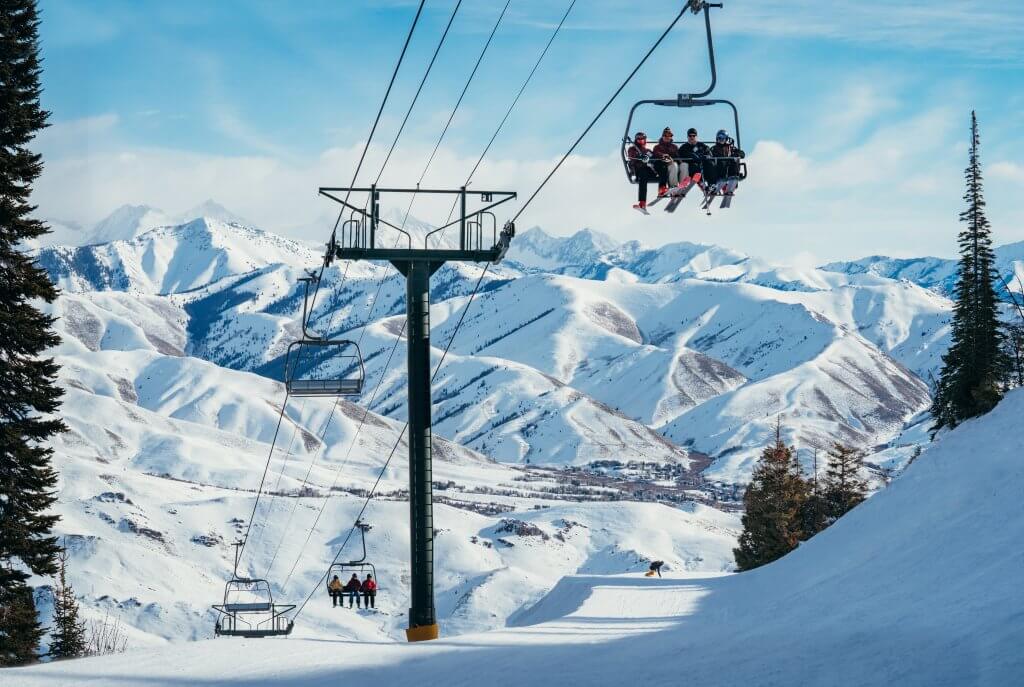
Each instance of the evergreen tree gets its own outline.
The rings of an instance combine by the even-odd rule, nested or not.
[[[822,491],[823,500],[826,505],[827,519],[826,527],[864,500],[867,495],[867,482],[860,476],[865,465],[863,452],[836,442],[829,453],[830,459]]]
[[[945,355],[932,407],[935,430],[945,427],[954,427],[964,420],[984,413],[992,409],[1000,399],[1003,391],[1001,381],[1006,372],[1003,350],[1003,336],[999,319],[995,285],[998,277],[994,264],[990,225],[985,215],[981,166],[978,149],[980,142],[975,114],[972,110],[971,121],[972,141],[968,166],[965,171],[966,189],[964,197],[967,207],[960,215],[960,221],[967,225],[958,236],[960,258],[955,289],[955,304],[952,325],[951,346]]]
[[[814,457],[813,474],[807,485],[808,495],[801,509],[801,524],[804,540],[808,539],[828,527],[828,505],[825,498],[822,481],[818,477],[818,463],[817,458],[818,452],[815,448]]]
[[[20,247],[27,240],[37,238],[48,231],[46,225],[30,216],[36,208],[28,203],[32,184],[42,170],[42,158],[27,148],[36,133],[45,126],[48,115],[40,106],[40,63],[38,53],[38,17],[34,0],[0,0],[0,604],[0,666],[34,660],[40,634],[32,592],[25,584],[29,571],[41,575],[54,575],[57,542],[50,532],[58,517],[46,514],[55,499],[56,474],[50,465],[52,451],[44,446],[46,440],[66,427],[51,415],[58,410],[61,391],[55,382],[58,368],[53,359],[40,356],[59,341],[52,328],[53,318],[43,315],[31,302],[37,298],[51,303],[58,294],[47,276]]]
[[[66,566],[68,554],[65,548],[59,555],[58,586],[54,593],[53,622],[49,654],[53,659],[74,658],[85,655],[87,645],[85,623],[79,619],[79,609],[73,588],[66,578]]]
[[[0,587],[0,666],[20,665],[35,660],[40,640],[45,630],[39,625],[32,589],[23,583],[5,588]]]
[[[739,547],[733,550],[739,571],[750,570],[778,559],[796,547],[799,541],[805,538],[803,529],[804,507],[809,494],[809,485],[801,476],[794,450],[781,440],[781,427],[777,426],[774,442],[764,449],[744,495],[745,512],[742,519],[743,531],[739,539]]]

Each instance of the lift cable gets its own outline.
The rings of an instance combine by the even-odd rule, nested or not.
[[[280,491],[280,486],[297,437],[299,426],[298,421],[292,421],[293,428],[293,432],[287,448],[285,452],[285,455],[273,489],[268,490],[269,499],[265,515],[259,529],[262,532],[270,521],[275,497]],[[305,406],[305,399],[303,399],[299,406],[298,417],[302,417]],[[255,509],[251,521],[255,525],[256,516]]]
[[[449,19],[446,27],[436,48],[396,134],[374,183],[375,186],[380,180],[389,162],[407,123],[440,51],[447,37],[453,22],[462,4],[462,0],[458,0]]]
[[[689,0],[650,48],[607,102],[601,109],[513,218],[512,223],[521,215],[593,127],[672,30],[688,10],[692,10],[694,0]],[[446,347],[441,359],[430,380],[433,381],[458,331],[488,269],[489,263],[483,269],[468,303]],[[408,425],[407,423],[384,465],[357,518],[362,516],[382,476],[395,452]],[[299,615],[316,590],[316,586],[301,604],[293,619]],[[354,530],[354,524],[331,564],[335,563]],[[323,576],[317,586],[323,581]]]
[[[263,492],[263,487],[267,476],[276,442],[285,413],[289,396],[286,390],[285,398],[280,411],[273,436],[267,459],[254,503],[238,553],[236,555],[236,561],[240,559],[242,553],[248,540],[258,505]]]
[[[421,0],[391,76],[389,83],[375,118],[355,171],[350,186],[354,185],[363,164],[379,123],[402,63],[423,10],[426,0]],[[255,502],[242,542],[237,554],[239,561],[248,539],[251,529],[272,457],[281,425],[287,406],[288,394],[286,390],[285,400],[282,405]],[[310,310],[311,314],[326,265],[326,260],[320,270]],[[344,213],[340,212],[333,228],[331,244],[333,245],[338,225]]]
[[[377,177],[374,181],[374,186],[380,181],[397,145],[402,132],[406,127],[419,99],[425,85],[439,53],[452,28],[456,16],[459,12],[463,0],[459,0],[452,11],[452,15],[449,18],[439,41],[434,49],[434,53],[431,57],[423,76],[420,80],[420,84],[417,88],[409,107],[406,111],[406,115],[401,119],[401,123],[391,142],[390,146],[379,171],[377,173]],[[331,232],[331,240],[328,244],[328,254],[324,258],[324,264],[321,268],[322,275],[326,267],[337,238],[338,225],[345,212],[344,204],[342,204],[342,208],[338,213],[338,218],[334,223],[334,228]],[[316,303],[316,298],[319,294],[319,288],[321,285],[317,279],[316,287],[313,291],[313,296],[309,306],[309,312],[312,313],[313,307]],[[353,175],[349,188],[345,195],[345,204],[352,195],[351,187],[355,185],[355,176]],[[330,323],[328,327],[328,334],[334,327],[334,315],[332,315]],[[339,290],[344,284],[344,280],[338,285]],[[390,79],[394,84],[394,74]],[[421,2],[419,7],[423,8],[423,2]],[[366,213],[366,206],[364,206],[364,216]],[[388,93],[392,88],[388,86]],[[364,156],[366,156],[366,149],[364,149]],[[395,68],[395,74],[397,74],[397,68]],[[380,118],[380,112],[376,117]],[[375,121],[374,125],[375,129],[377,125]],[[419,18],[419,13],[416,17]],[[412,31],[409,35],[412,36]],[[405,54],[403,49],[402,54]],[[409,45],[407,39],[407,46]],[[369,147],[369,140],[367,144]],[[362,161],[360,160],[360,166]],[[369,204],[369,198],[367,202]]]
[[[641,68],[660,45],[688,10],[692,11],[694,4],[698,0],[690,0],[676,16],[630,73],[591,121],[567,151],[512,218],[510,222],[514,223],[523,213],[571,154],[604,114]]]
[[[398,448],[408,428],[406,421],[399,435],[366,498],[353,524],[327,569],[328,571],[338,560],[356,528],[355,522],[359,522],[366,510],[379,484]],[[481,286],[484,277],[489,269],[490,263],[486,263],[473,290],[447,343],[440,359],[431,376],[431,384],[440,371],[447,355]],[[292,618],[294,622],[329,574],[325,572],[320,578],[305,598]],[[282,585],[282,590],[294,572],[294,566],[288,577]]]
[[[366,405],[344,458],[336,470],[331,488],[324,497],[324,502],[318,512],[294,563],[291,570],[296,567],[326,507],[331,491],[337,483],[339,476],[347,465],[359,434],[367,418],[374,401],[386,376],[397,348],[401,341],[407,321],[403,319],[402,329],[390,351],[370,400]],[[509,7],[511,0],[507,0],[491,31],[436,143],[433,151],[426,163],[417,183],[417,188],[425,177],[431,166],[435,156],[478,70]],[[386,268],[378,283],[375,295],[371,303],[366,323],[361,329],[357,344],[361,345],[367,326],[372,320],[373,311],[378,301],[383,285],[390,270]],[[288,528],[286,524],[267,572],[268,576],[284,541]],[[413,193],[402,223],[403,230],[408,220],[416,193]],[[297,501],[292,508],[293,516],[297,506]],[[312,464],[306,476],[307,481],[312,468]],[[304,479],[303,487],[308,483]],[[288,522],[290,526],[291,515]]]
[[[504,126],[526,89],[575,5],[577,0],[571,0],[566,10],[537,59],[528,75],[510,104],[504,115],[467,177],[463,185],[468,187],[473,177],[502,130]],[[450,222],[458,203],[458,198],[455,198],[445,223]]]
[[[393,71],[387,88],[375,118],[351,181],[349,186],[354,186],[358,175],[364,162],[392,89],[424,7],[426,0],[421,0],[411,25],[398,60]],[[341,211],[332,232],[332,239],[335,235],[338,223],[343,215]],[[346,195],[346,202],[350,196]]]
[[[361,154],[349,187],[354,186],[369,149],[403,61],[423,10],[426,0],[421,0],[394,68],[384,95]],[[317,280],[317,285],[310,303],[309,313],[311,317],[319,291],[322,278],[328,263],[326,258],[320,268]],[[333,246],[336,239],[337,229],[345,211],[341,209],[332,229],[331,236],[328,246]],[[351,191],[346,196],[346,203],[350,196]]]
[[[418,181],[417,186],[422,182],[449,128],[452,123],[463,100],[476,74],[509,7],[511,0],[506,0],[505,4],[492,29],[482,49],[455,105],[447,120]]]
[[[538,69],[575,5],[577,0],[571,0],[561,19],[552,33],[520,88],[510,104],[487,144],[469,173],[466,180],[466,185],[468,185],[503,128]],[[456,333],[461,325],[469,306],[474,298],[480,286],[485,275],[489,268],[489,263],[483,269],[479,277],[466,308],[463,312],[450,341],[446,347],[441,359],[442,363],[447,354]],[[304,545],[300,548],[299,557],[301,558],[302,552],[308,544],[312,534],[326,506],[327,499],[329,498],[330,492],[329,492],[312,527],[307,535]],[[389,359],[375,389],[373,396],[375,398],[379,387],[384,377],[386,370],[389,366],[391,357],[403,337],[401,332],[395,342],[389,355]],[[357,435],[369,413],[369,409],[372,405],[372,399],[371,403],[367,405],[356,432]],[[299,561],[297,559],[293,565],[282,586],[283,590],[293,574]],[[386,469],[398,445],[394,446],[385,464],[384,469]],[[354,525],[339,551],[339,555],[354,530]],[[485,44],[485,48],[477,62],[477,67],[487,47]],[[349,448],[350,453],[355,443],[355,436]],[[346,457],[342,464],[342,468],[347,463],[348,457],[346,453]],[[383,284],[383,279],[378,286],[378,295]],[[469,75],[471,81],[476,71],[476,67],[474,67],[473,74]],[[335,485],[338,474],[340,474],[341,467],[335,475]],[[365,503],[363,508],[360,512],[360,517],[367,506]],[[501,16],[507,10],[508,4],[507,2]],[[497,27],[497,23],[491,34],[492,38]],[[403,321],[402,332],[404,332],[406,321]],[[421,182],[426,172],[426,168],[420,178]],[[454,204],[452,209],[449,213],[449,219],[455,207]],[[449,119],[449,124],[454,116],[454,110],[453,115]],[[460,95],[459,103],[463,99]],[[406,220],[408,217],[408,210],[406,214]],[[499,16],[498,23],[502,20]],[[371,489],[370,496],[374,493]],[[376,305],[376,297],[373,304]],[[399,444],[401,439],[401,434],[399,438]],[[470,82],[467,82],[467,89]],[[466,89],[463,89],[464,96]],[[445,133],[442,132],[442,139]],[[437,369],[440,370],[440,363]],[[380,475],[377,481],[379,484]],[[377,486],[375,482],[374,490]],[[361,332],[360,339],[363,337]],[[490,43],[490,37],[487,42]],[[335,557],[335,562],[337,561],[337,557]],[[365,325],[363,330],[365,333]],[[402,434],[404,435],[404,427]],[[440,144],[440,138],[438,144]]]

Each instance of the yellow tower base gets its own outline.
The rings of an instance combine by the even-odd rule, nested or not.
[[[439,638],[439,626],[436,624],[407,628],[406,633],[408,642],[415,642],[433,640]]]

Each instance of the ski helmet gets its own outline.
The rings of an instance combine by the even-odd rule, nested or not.
[[[688,137],[690,135],[696,136],[698,133],[696,129],[692,127],[688,129],[687,133]]]
[[[717,132],[716,137],[716,141],[722,143],[726,142],[729,137],[727,133],[723,128]]]
[[[641,131],[637,131],[634,137],[634,141],[641,139],[641,138],[646,140],[647,138],[647,134]]]

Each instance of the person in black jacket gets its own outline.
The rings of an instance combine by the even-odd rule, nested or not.
[[[694,127],[687,130],[687,141],[679,147],[679,157],[686,162],[687,166],[686,175],[691,178],[691,183],[695,183],[699,182],[703,173],[704,159],[710,155],[710,150],[708,146],[698,140],[698,132]],[[682,179],[684,170],[680,168],[680,182]]]
[[[658,175],[659,188],[658,193],[659,197],[665,196],[668,192],[670,186],[675,187],[679,185],[679,166],[675,159],[679,156],[679,149],[673,140],[673,133],[670,127],[665,127],[659,140],[652,150],[653,165]]]
[[[716,136],[716,143],[711,149],[711,157],[716,158],[713,163],[706,165],[705,181],[711,186],[734,178],[739,176],[740,172],[739,160],[745,157],[745,153],[734,145],[733,139],[729,137],[725,130],[720,130]]]
[[[645,577],[652,577],[656,573],[658,577],[662,577],[661,573],[661,569],[665,562],[658,560],[650,563],[649,569],[647,573],[645,573]]]
[[[360,599],[360,595],[362,584],[355,572],[346,584],[344,590],[349,596],[349,608],[352,608],[354,599],[357,608],[361,608]]]

